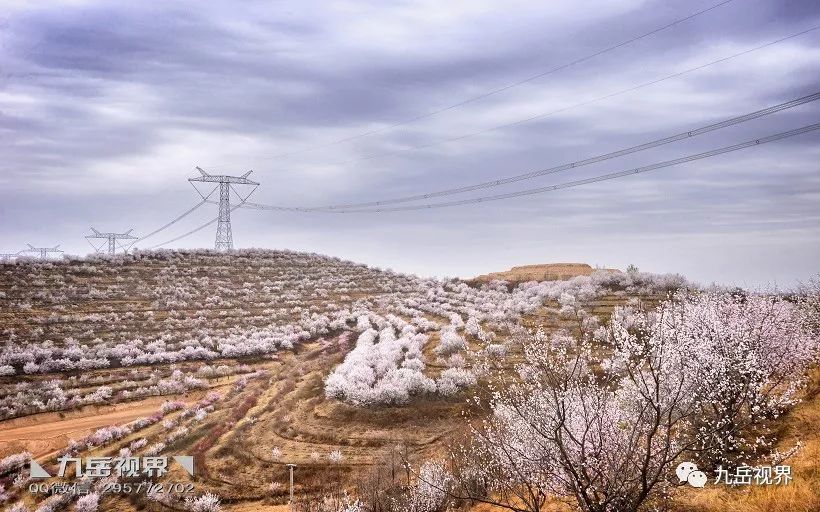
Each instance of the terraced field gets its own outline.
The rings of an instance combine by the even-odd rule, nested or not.
[[[197,468],[193,479],[177,468],[158,481],[195,483],[196,495],[209,492],[219,495],[224,509],[248,510],[287,503],[287,464],[296,464],[296,493],[308,495],[334,489],[364,490],[373,479],[410,480],[406,465],[444,454],[451,443],[466,436],[469,420],[483,417],[488,411],[466,398],[484,395],[494,372],[511,372],[524,359],[515,329],[563,330],[587,337],[619,307],[652,307],[686,282],[677,276],[604,273],[567,280],[516,285],[493,282],[469,285],[457,280],[422,279],[315,255],[269,251],[246,251],[228,255],[206,252],[164,252],[53,263],[26,261],[0,266],[0,331],[3,337],[0,374],[0,457],[27,451],[47,469],[55,471],[57,455],[118,456],[124,448],[131,454],[193,454]],[[386,390],[365,402],[329,396],[324,382],[345,363],[353,366],[356,353],[375,375],[364,390]],[[102,510],[184,509],[183,495],[150,496],[104,496]],[[26,467],[14,467],[2,476],[10,499],[32,506],[65,506],[56,499],[30,496]],[[348,375],[341,382],[356,389],[363,385]],[[371,350],[362,336],[375,339]]]

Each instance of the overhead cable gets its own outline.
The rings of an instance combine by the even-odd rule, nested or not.
[[[389,199],[366,202],[338,204],[320,207],[308,207],[313,210],[328,210],[378,206],[402,203],[464,193],[499,186],[561,172],[612,159],[698,136],[707,133],[816,101],[820,98],[820,92],[808,95],[753,112],[701,127],[627,148],[548,168],[479,183],[420,194]]]
[[[376,213],[421,210],[466,205],[513,198],[569,188],[634,175],[727,153],[780,140],[819,129],[820,123],[816,123],[796,129],[760,138],[750,140],[745,142],[679,158],[640,167],[584,179],[571,181],[553,185],[526,189],[518,191],[455,201],[395,207],[364,209],[338,210],[312,210],[318,212],[344,214],[349,213]],[[280,210],[282,207],[275,207],[253,203],[246,203],[243,207],[262,210]]]

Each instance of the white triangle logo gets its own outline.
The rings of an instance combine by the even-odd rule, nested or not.
[[[193,456],[183,455],[176,455],[172,457],[186,470],[186,471],[190,476],[194,476],[194,460]]]
[[[45,471],[43,467],[38,464],[33,458],[30,462],[30,474],[31,478],[51,478],[52,475]]]

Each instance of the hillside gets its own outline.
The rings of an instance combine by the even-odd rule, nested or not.
[[[505,281],[513,283],[521,283],[529,281],[551,281],[568,280],[580,276],[591,276],[595,271],[614,272],[620,272],[614,269],[595,269],[588,264],[580,263],[552,263],[550,264],[537,264],[512,267],[509,271],[494,272],[473,278],[471,282],[480,283],[486,283],[496,280]]]
[[[390,483],[412,479],[403,461],[416,465],[445,452],[450,443],[466,435],[465,417],[482,418],[488,407],[465,399],[485,395],[494,372],[509,373],[524,360],[519,327],[580,334],[604,325],[618,307],[653,308],[673,291],[690,285],[679,276],[593,272],[568,279],[525,283],[511,289],[493,282],[481,286],[405,275],[314,254],[253,250],[224,255],[208,251],[139,253],[135,255],[54,262],[24,261],[0,265],[0,420],[0,457],[28,451],[53,474],[58,454],[105,455],[194,455],[197,475],[192,479],[177,467],[160,482],[195,482],[196,494],[211,492],[221,497],[223,509],[249,510],[287,503],[287,463],[297,463],[296,494],[307,497],[345,488],[362,494]],[[180,509],[182,495],[104,496],[102,510]],[[62,504],[58,498],[32,497],[17,484],[27,481],[24,469],[0,468],[11,499],[22,499],[27,505]]]

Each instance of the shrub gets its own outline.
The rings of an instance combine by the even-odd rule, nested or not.
[[[77,501],[75,507],[75,512],[95,512],[98,510],[100,497],[98,493],[90,493],[80,497]]]
[[[445,327],[440,332],[440,339],[439,343],[435,348],[435,352],[440,356],[445,357],[455,353],[466,349],[467,347],[466,343],[463,337],[457,334],[454,328],[450,327]]]
[[[216,494],[206,493],[198,497],[187,497],[185,501],[185,509],[192,512],[221,512],[220,499]]]

